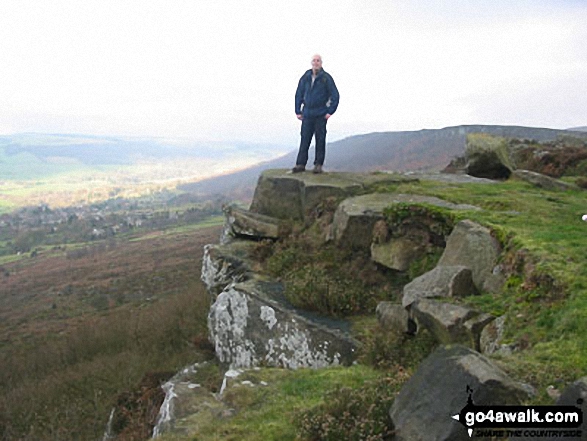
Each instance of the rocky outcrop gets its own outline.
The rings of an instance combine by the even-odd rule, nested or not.
[[[497,318],[459,303],[463,297],[484,292],[499,292],[504,282],[499,261],[502,248],[489,229],[467,219],[454,225],[452,210],[480,210],[472,205],[460,205],[429,196],[372,192],[374,188],[415,178],[382,173],[366,175],[347,173],[310,174],[304,173],[294,175],[283,170],[268,170],[260,176],[251,211],[229,206],[225,211],[227,218],[223,244],[206,246],[201,276],[213,299],[208,318],[209,335],[217,358],[224,368],[242,369],[265,365],[293,369],[305,367],[317,368],[354,362],[359,344],[349,335],[349,324],[295,308],[285,299],[283,282],[262,275],[262,254],[275,249],[267,242],[259,239],[281,240],[284,226],[301,235],[300,243],[315,241],[328,229],[328,237],[347,255],[349,250],[361,250],[361,259],[353,262],[352,270],[369,262],[362,254],[368,251],[378,266],[371,264],[377,277],[398,276],[393,270],[406,272],[414,261],[433,250],[445,249],[436,267],[405,285],[401,302],[380,302],[376,311],[379,324],[392,333],[417,335],[419,330],[426,330],[441,344],[449,344],[428,357],[400,393],[390,411],[398,440],[469,439],[465,428],[452,418],[467,404],[466,386],[472,387],[475,404],[518,404],[525,398],[525,390],[478,352],[491,353],[502,350],[505,317]],[[185,392],[189,379],[169,389],[170,395]],[[456,176],[450,179],[484,182],[488,181],[466,176]],[[368,277],[374,273],[360,273],[361,282]],[[303,248],[293,257],[297,259],[307,250]],[[297,235],[292,235],[291,240],[297,246]],[[221,407],[214,412],[231,412]]]
[[[473,282],[471,269],[465,266],[458,265],[456,266],[438,266],[432,270],[418,277],[411,282],[404,286],[403,292],[402,303],[403,307],[408,307],[414,302],[421,298],[456,297],[463,297],[479,293]]]
[[[469,220],[463,220],[457,224],[448,238],[445,249],[439,261],[437,266],[450,266],[461,265],[471,268],[473,281],[479,291],[498,292],[502,287],[505,280],[497,264],[498,258],[501,252],[501,247],[498,241],[492,235],[489,229]]]
[[[284,299],[282,283],[260,279],[253,269],[257,264],[249,258],[255,247],[255,242],[243,239],[278,238],[279,234],[279,216],[305,216],[325,198],[340,197],[344,194],[366,189],[373,184],[396,182],[395,175],[377,174],[373,175],[333,174],[318,177],[307,174],[301,177],[278,171],[270,171],[262,174],[252,208],[265,214],[231,207],[226,209],[228,238],[223,245],[210,245],[205,248],[202,277],[214,300],[209,316],[209,329],[218,360],[234,367],[249,367],[261,364],[293,368],[302,367],[315,367],[352,362],[357,343],[344,332],[345,324],[326,321],[295,309]],[[333,238],[341,245],[371,249],[375,260],[394,269],[405,270],[411,262],[438,240],[431,237],[439,234],[435,226],[424,221],[411,223],[406,219],[393,228],[386,224],[384,210],[397,204],[406,204],[410,207],[435,207],[452,210],[472,210],[478,207],[454,204],[434,197],[405,194],[375,193],[348,197],[339,204],[334,214],[331,230]],[[470,267],[442,265],[412,282],[405,290],[403,305],[379,305],[378,314],[381,321],[398,332],[415,333],[416,325],[403,307],[411,306],[410,314],[423,327],[428,328],[440,342],[461,342],[478,349],[480,331],[491,319],[469,309],[460,315],[459,306],[421,300],[428,297],[459,296],[475,294],[474,271],[480,271],[476,266]],[[410,210],[408,216],[418,216],[421,210]],[[468,256],[459,255],[461,259],[470,264]],[[457,255],[464,248],[457,244]],[[266,213],[275,210],[272,217]]]
[[[507,179],[511,174],[514,167],[510,158],[507,142],[502,138],[489,136],[482,134],[472,134],[467,136],[467,142],[465,152],[465,156],[466,164],[465,169],[468,175],[482,178],[499,179]]]
[[[422,327],[428,330],[434,337],[439,342],[443,344],[458,343],[463,344],[478,351],[480,350],[480,335],[484,327],[494,320],[495,317],[485,313],[481,313],[465,306],[441,302],[423,298],[413,303],[410,307],[410,314],[417,324],[418,328]]]
[[[293,174],[287,170],[267,170],[260,175],[250,209],[250,211],[279,219],[296,220],[302,220],[309,216],[316,207],[327,198],[332,197],[340,200],[353,195],[366,192],[375,185],[380,185],[414,181],[417,179],[398,174],[384,173],[363,174],[359,173],[335,173],[319,174],[305,173]]]
[[[209,335],[219,361],[234,368],[247,368],[260,365],[285,367],[289,368],[310,367],[316,368],[330,365],[349,364],[354,360],[357,342],[344,331],[347,325],[344,321],[328,320],[294,309],[285,298],[283,284],[275,280],[264,278],[255,271],[259,264],[251,257],[257,246],[256,239],[267,238],[278,232],[278,222],[266,216],[232,208],[227,211],[226,225],[233,233],[230,239],[219,245],[209,245],[205,247],[202,268],[202,278],[213,300],[208,317]]]
[[[247,368],[262,365],[291,368],[310,367],[316,368],[341,364],[349,365],[354,359],[357,343],[341,330],[336,328],[332,321],[325,325],[300,314],[292,308],[288,308],[283,299],[283,288],[279,283],[251,280],[245,283],[229,285],[217,298],[209,312],[209,332],[218,359],[234,368]]]
[[[572,189],[576,189],[577,187],[573,185],[557,179],[550,177],[540,173],[533,171],[518,169],[513,172],[513,176],[519,179],[527,182],[537,187],[542,188],[548,190],[554,190],[563,191]]]
[[[470,440],[469,436],[464,425],[452,418],[464,408],[468,401],[468,388],[472,389],[471,397],[474,405],[510,405],[521,404],[527,395],[522,386],[511,379],[500,369],[484,356],[468,348],[455,345],[439,348],[421,363],[420,367],[401,389],[390,410],[390,416],[394,426],[397,441],[449,441]]]

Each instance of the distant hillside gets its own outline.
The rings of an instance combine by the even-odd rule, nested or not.
[[[580,126],[582,127],[577,127],[569,128],[568,130],[574,131],[578,131],[587,132],[587,126]]]
[[[48,134],[26,133],[0,137],[0,179],[34,179],[53,174],[76,171],[84,171],[89,168],[115,166],[130,166],[148,162],[180,161],[187,159],[200,161],[202,166],[210,171],[215,170],[215,173],[207,173],[208,177],[230,168],[235,169],[255,163],[269,157],[274,157],[287,150],[282,146],[263,144],[224,142],[202,142],[184,138],[113,137],[70,134]]]
[[[467,125],[430,130],[374,133],[354,136],[328,144],[325,168],[332,171],[349,171],[360,172],[382,170],[406,171],[411,170],[442,170],[454,157],[464,154],[466,134],[481,132],[498,136],[511,137],[543,141],[555,139],[562,134],[578,136],[577,132],[552,129],[510,126]],[[255,183],[261,171],[270,168],[292,167],[295,163],[297,151],[293,151],[281,157],[238,172],[194,183],[183,185],[180,189],[204,194],[213,193],[228,194],[242,198],[252,196]],[[311,166],[314,152],[311,148],[309,165]]]

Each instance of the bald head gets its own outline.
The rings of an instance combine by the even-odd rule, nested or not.
[[[318,72],[322,69],[322,59],[321,55],[317,54],[315,54],[312,58],[311,65],[312,63],[312,69],[315,74]]]

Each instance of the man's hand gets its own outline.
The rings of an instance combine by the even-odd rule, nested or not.
[[[327,120],[331,117],[331,114],[326,114],[324,118]]]
[[[303,115],[302,114],[298,114],[296,115],[299,120],[302,120],[303,119]]]

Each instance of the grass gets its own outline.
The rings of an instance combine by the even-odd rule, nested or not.
[[[92,203],[102,201],[117,196],[128,198],[143,196],[162,189],[174,189],[179,180],[169,178],[161,180],[157,179],[157,170],[146,166],[147,172],[139,167],[127,166],[108,166],[60,165],[51,168],[47,173],[39,173],[35,171],[17,174],[18,178],[0,174],[7,179],[0,182],[0,210],[7,211],[11,209],[36,204],[45,203],[53,207],[60,207],[82,203]]]
[[[7,213],[9,213],[15,209],[16,207],[14,204],[4,200],[0,197],[0,215]]]

